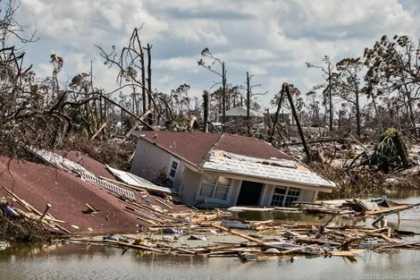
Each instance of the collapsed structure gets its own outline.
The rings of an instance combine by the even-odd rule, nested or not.
[[[137,146],[132,164],[131,173],[152,181],[158,171],[164,172],[170,181],[170,188],[181,197],[183,203],[190,205],[198,205],[204,207],[216,207],[268,205],[282,207],[290,206],[294,201],[314,202],[319,192],[331,192],[337,186],[333,182],[326,180],[294,161],[286,154],[276,149],[266,142],[258,139],[228,134],[187,133],[143,131],[132,134],[138,138]]]

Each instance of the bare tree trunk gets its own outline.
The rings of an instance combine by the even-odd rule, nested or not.
[[[148,100],[148,110],[151,110],[152,104],[151,100],[152,98],[152,78],[151,59],[151,53],[152,45],[148,44],[147,43],[147,47],[148,61],[148,80],[147,78],[148,86],[149,97]],[[150,113],[148,116],[148,121],[149,125],[153,125],[153,113]]]
[[[223,61],[222,66],[222,103],[222,108],[223,124],[227,123],[226,122],[226,73],[225,64]],[[224,127],[223,125],[223,129],[224,131]]]
[[[361,136],[361,119],[360,112],[359,95],[359,89],[357,84],[356,87],[355,97],[356,115],[356,120],[357,130],[357,134],[360,139]]]
[[[203,108],[204,112],[203,113],[204,123],[204,127],[203,131],[206,133],[208,133],[209,112],[210,110],[210,94],[208,91],[204,91],[203,98]]]
[[[143,114],[147,111],[147,104],[146,85],[146,79],[144,55],[143,49],[140,44],[140,54],[142,78],[142,90]]]
[[[413,108],[412,103],[411,92],[407,90],[409,89],[406,86],[406,93],[408,105],[410,120],[412,124],[413,128],[417,128],[416,122],[415,120]],[[418,130],[416,129],[414,129],[414,133],[416,138],[418,138]]]
[[[246,77],[247,87],[247,133],[250,134],[250,124],[251,126],[250,119],[250,98],[251,92],[250,83],[250,79],[249,72],[246,72],[247,78]]]
[[[132,113],[135,114],[135,105],[136,101],[135,96],[135,92],[133,92],[132,95]]]
[[[133,91],[135,106],[136,115],[140,115],[139,108],[140,110],[139,105],[139,97],[138,97],[136,92],[136,88],[137,87],[133,86]]]
[[[329,118],[330,132],[334,131],[333,130],[333,110],[332,93],[332,89],[331,72],[331,64],[330,62],[328,66],[329,78],[328,76],[329,82],[329,107],[330,113]]]
[[[378,111],[378,109],[376,103],[375,97],[372,97],[372,101],[375,111],[376,116],[378,119],[379,126],[380,132],[381,134],[384,131],[383,126],[383,122],[381,117]]]
[[[103,105],[103,101],[102,94],[99,100],[100,111],[100,115],[101,123],[105,122],[104,121],[104,114]]]

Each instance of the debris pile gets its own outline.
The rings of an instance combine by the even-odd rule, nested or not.
[[[19,198],[14,194],[5,188],[7,192],[11,195],[29,211],[27,212],[10,207],[5,197],[1,197],[0,208],[0,224],[1,240],[7,240],[17,242],[40,243],[50,242],[53,239],[58,237],[62,234],[62,230],[57,226],[56,222],[60,222],[45,212],[42,214],[38,211],[39,215],[33,212],[37,210]],[[5,242],[1,242],[0,247],[6,248]]]
[[[321,199],[333,199],[353,197],[361,197],[366,196],[370,193],[374,193],[384,189],[401,188],[409,188],[418,189],[418,185],[416,182],[420,174],[418,164],[419,155],[417,146],[406,144],[406,141],[400,132],[393,128],[389,128],[379,138],[377,142],[373,141],[362,143],[351,134],[346,138],[323,138],[308,142],[311,156],[310,168],[324,177],[336,183],[339,189],[330,194],[320,193]],[[298,145],[301,143],[290,143],[283,146],[286,152],[301,161],[306,160],[302,148]]]
[[[310,224],[265,221],[267,222],[259,222],[243,223],[248,226],[248,231],[240,231],[221,226],[219,222],[203,222],[192,226],[175,228],[164,227],[153,229],[162,233],[160,239],[151,235],[142,237],[136,236],[106,237],[102,240],[97,240],[84,238],[72,239],[70,242],[108,245],[134,249],[159,254],[217,257],[239,257],[242,261],[259,260],[269,256],[301,255],[324,256],[340,256],[353,257],[366,250],[385,251],[396,248],[420,249],[420,242],[401,242],[402,237],[415,235],[413,232],[401,232],[388,227],[378,228],[357,227],[347,226],[339,227],[326,224],[317,226]],[[234,236],[241,239],[236,242],[209,242],[206,238],[211,239],[219,236]],[[208,243],[201,247],[202,242]],[[193,242],[199,243],[196,247]],[[188,245],[184,244],[190,241]]]

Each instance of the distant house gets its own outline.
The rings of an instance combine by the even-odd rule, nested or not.
[[[291,123],[291,114],[289,113],[279,112],[278,118],[278,122],[280,123],[284,123],[288,125],[292,124]],[[274,110],[269,110],[270,117],[272,120],[273,122],[275,119],[277,110],[276,109]]]
[[[175,192],[182,197],[184,203],[190,205],[201,204],[202,206],[215,207],[268,205],[277,206],[288,206],[294,201],[315,201],[319,192],[330,192],[335,188],[335,184],[300,166],[286,155],[262,140],[227,134],[140,131],[133,134],[138,138],[137,147],[130,172],[150,180],[157,175],[147,171],[151,167],[156,170],[164,169],[169,179],[173,182],[172,186]]]
[[[247,108],[244,106],[238,106],[226,111],[225,116],[226,114],[226,122],[230,121],[234,119],[245,119],[247,116]],[[260,112],[250,109],[250,118],[263,118],[264,116],[264,114]],[[219,121],[223,122],[222,118],[222,115],[219,115]]]

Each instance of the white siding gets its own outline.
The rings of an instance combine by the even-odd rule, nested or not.
[[[182,183],[178,191],[178,194],[182,197],[183,201],[184,204],[189,205],[194,205],[196,201],[195,196],[196,198],[196,194],[199,189],[201,180],[201,174],[195,172],[188,168],[185,168],[183,174],[183,178]]]
[[[315,191],[313,190],[302,190],[301,193],[300,200],[306,202],[313,202],[314,200]]]
[[[231,196],[230,195],[229,205],[231,206],[235,206],[237,201],[238,197],[242,182],[241,180],[234,180],[232,187]]]
[[[265,186],[265,190],[263,190],[263,196],[261,201],[261,205],[270,205],[272,196],[274,189],[274,187],[275,186],[266,184]]]
[[[141,139],[138,139],[137,145],[134,158],[132,164],[130,172],[134,174],[144,178],[150,181],[156,178],[158,172],[162,169],[164,169],[167,175],[169,165],[171,164],[172,158],[178,159],[180,161],[174,182],[173,187],[178,190],[182,180],[185,165],[183,161],[173,156],[160,148]]]

